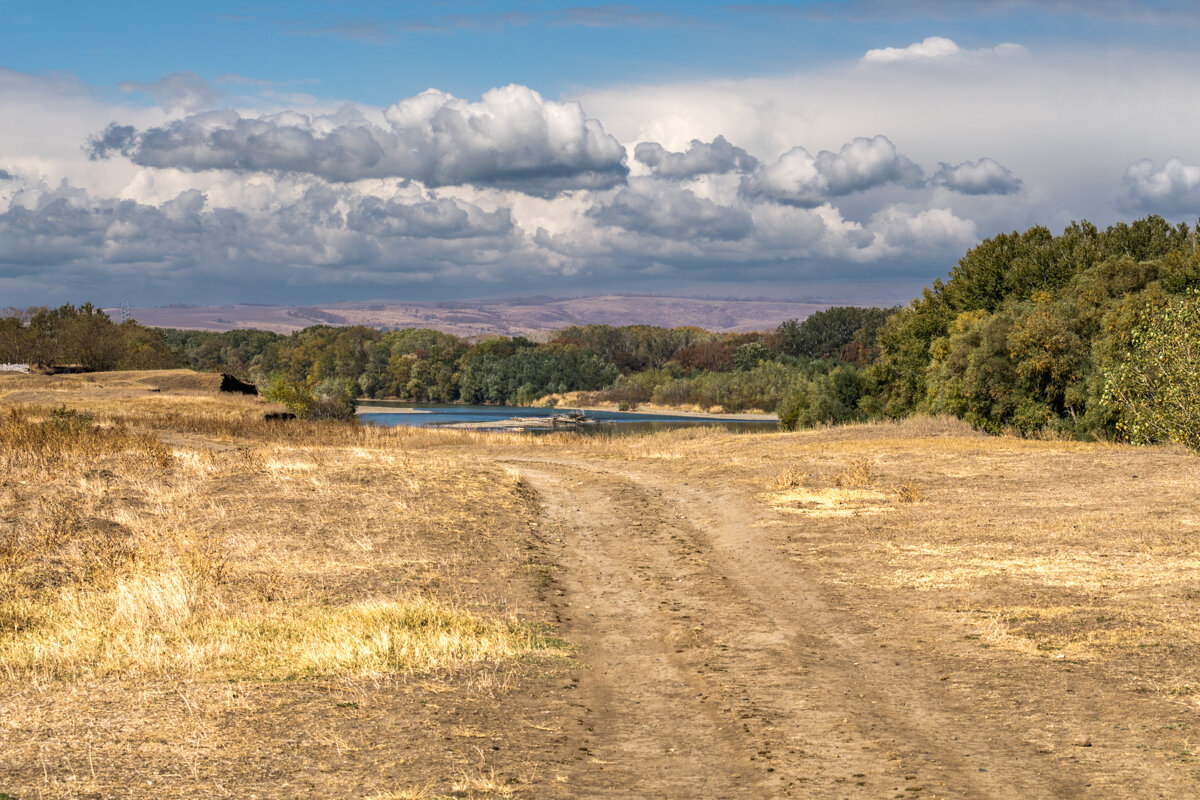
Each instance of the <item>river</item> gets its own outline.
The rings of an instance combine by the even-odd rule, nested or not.
[[[554,408],[448,404],[393,403],[370,401],[359,404],[358,412],[365,423],[387,426],[469,427],[475,429],[511,430],[513,419],[529,419],[530,427],[523,429],[529,432],[545,432],[551,429],[533,427],[539,420],[567,410]],[[591,434],[630,434],[685,427],[715,426],[741,432],[766,431],[778,429],[774,418],[765,419],[758,415],[741,417],[730,415],[695,416],[678,414],[605,411],[587,411],[585,415],[596,423],[569,427],[569,429]],[[493,429],[487,423],[496,423]]]

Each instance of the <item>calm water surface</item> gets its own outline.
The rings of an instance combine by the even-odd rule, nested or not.
[[[463,422],[498,422],[514,418],[545,417],[555,413],[564,413],[567,409],[444,404],[398,404],[395,413],[382,412],[389,405],[382,403],[362,403],[360,409],[372,411],[362,415],[363,421],[384,426],[439,426]],[[578,426],[578,432],[594,434],[637,433],[683,427],[719,427],[742,432],[777,430],[776,421],[746,420],[714,420],[667,414],[638,414],[610,411],[587,411],[588,418],[597,420],[599,424]],[[537,433],[550,431],[546,429],[527,431]]]

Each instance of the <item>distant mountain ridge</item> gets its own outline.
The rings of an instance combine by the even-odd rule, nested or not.
[[[666,327],[695,326],[715,331],[748,331],[772,329],[786,319],[802,319],[831,305],[826,303],[783,300],[610,294],[578,297],[533,297],[437,302],[368,301],[299,306],[278,306],[246,303],[212,306],[177,305],[128,309],[129,317],[146,326],[218,331],[249,327],[286,334],[313,325],[360,325],[383,329],[414,327],[431,328],[461,336],[514,335],[528,336],[573,325],[599,324],[620,325],[647,324]],[[121,309],[106,309],[114,319],[120,317]]]

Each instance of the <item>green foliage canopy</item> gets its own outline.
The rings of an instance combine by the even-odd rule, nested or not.
[[[1117,423],[1118,432],[1134,442],[1174,441],[1200,451],[1200,291],[1193,290],[1184,295],[1171,298],[1164,306],[1146,308],[1142,323],[1132,330],[1128,351],[1106,376],[1103,401],[1118,411],[1123,419]]]

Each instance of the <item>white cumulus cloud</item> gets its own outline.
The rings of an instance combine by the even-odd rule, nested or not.
[[[940,162],[938,172],[932,177],[935,183],[957,192],[970,195],[1003,195],[1015,193],[1021,189],[1022,183],[1013,173],[995,160],[988,158],[983,158],[976,161],[967,161],[953,166],[945,162]]]
[[[886,136],[879,135],[872,138],[859,137],[844,145],[839,152],[822,151],[815,157],[802,147],[796,147],[783,154],[774,162],[764,166],[742,181],[742,192],[748,197],[755,197],[798,206],[815,207],[830,198],[862,191],[891,183],[919,186],[923,181],[923,173],[920,167],[898,151]]]
[[[961,49],[954,41],[941,37],[929,37],[921,42],[911,44],[903,48],[890,47],[870,50],[863,56],[862,60],[867,63],[881,63],[928,58],[937,58],[960,53]]]
[[[1147,159],[1138,160],[1127,168],[1124,178],[1127,204],[1139,208],[1168,213],[1179,212],[1200,217],[1200,166],[1186,164],[1178,158],[1169,158],[1161,168],[1157,168],[1154,161]]]
[[[915,213],[896,206],[891,206],[875,214],[869,221],[867,227],[876,233],[881,244],[892,254],[927,251],[934,252],[958,248],[966,249],[979,240],[974,221],[957,217],[950,209],[944,208],[923,209]]]
[[[906,61],[941,59],[962,54],[983,55],[987,54],[1008,55],[1026,52],[1025,48],[1020,45],[1012,43],[1003,43],[993,48],[988,48],[971,51],[963,49],[951,39],[933,36],[902,48],[892,47],[868,50],[861,60],[865,64],[883,64]]]

